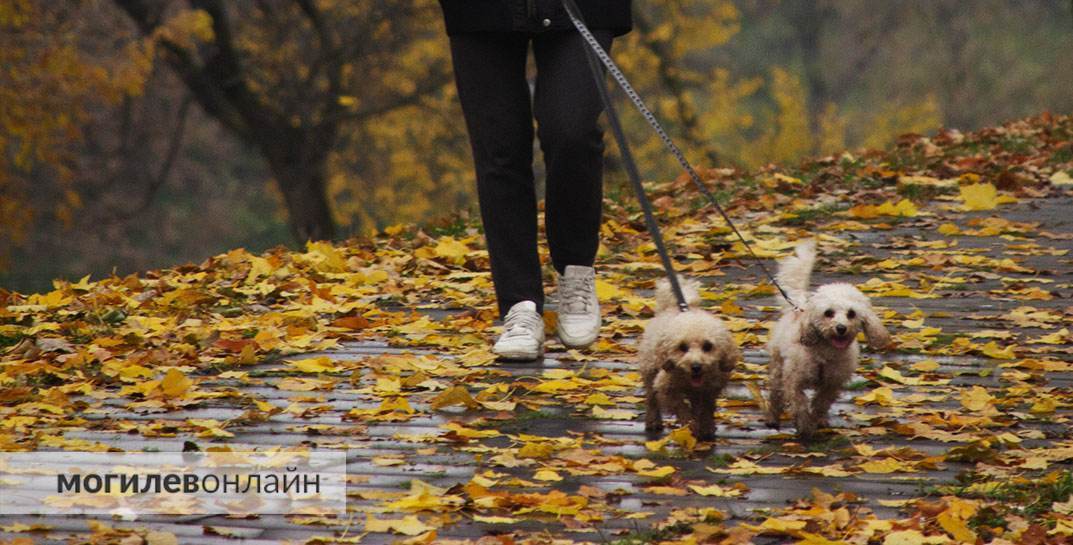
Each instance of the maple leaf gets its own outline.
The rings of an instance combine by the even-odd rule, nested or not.
[[[859,404],[866,405],[872,403],[883,406],[892,406],[899,403],[895,398],[891,388],[885,386],[877,388],[866,394],[857,396],[854,401]]]
[[[160,383],[160,389],[164,396],[172,398],[182,397],[188,393],[193,385],[193,381],[188,378],[178,369],[173,368],[168,370]]]
[[[703,486],[693,485],[689,485],[689,489],[698,494],[703,496],[720,497],[736,497],[742,495],[742,491],[735,488],[725,488],[718,485]]]
[[[320,356],[320,357],[300,359],[296,360],[288,360],[286,363],[300,372],[313,374],[333,372],[337,370],[336,364],[328,356]]]
[[[555,471],[551,469],[541,469],[535,473],[533,478],[538,481],[550,482],[554,482],[561,481],[563,478]]]
[[[668,465],[656,467],[654,463],[646,459],[642,459],[636,461],[633,465],[633,469],[638,475],[648,477],[660,479],[668,476],[676,472],[676,469],[672,466],[668,466]]]
[[[1073,177],[1068,172],[1064,171],[1058,171],[1051,175],[1049,179],[1050,183],[1056,186],[1073,186]]]
[[[415,516],[411,515],[400,519],[377,519],[371,514],[367,514],[364,528],[366,532],[385,533],[391,532],[411,536],[419,535],[434,529],[433,527],[427,525]]]
[[[901,199],[897,204],[893,203],[889,200],[877,206],[864,204],[854,206],[844,213],[849,216],[864,219],[872,219],[880,216],[913,217],[918,215],[919,211],[912,201],[905,199]]]
[[[977,211],[992,210],[1002,203],[1016,202],[1016,199],[1006,196],[1000,196],[995,186],[989,183],[982,183],[960,186],[960,196],[963,202],[963,206],[964,210]]]
[[[625,409],[605,409],[597,404],[592,410],[593,417],[600,419],[621,420],[633,420],[638,416],[638,412]]]
[[[691,451],[697,446],[697,441],[688,427],[681,427],[669,433],[662,439],[655,441],[650,441],[645,443],[646,448],[651,451],[661,451],[668,443],[672,442],[676,444],[685,451]]]
[[[429,401],[430,406],[434,409],[440,409],[444,407],[455,405],[460,405],[470,409],[475,409],[481,407],[481,403],[472,397],[468,390],[464,386],[456,385],[444,391]]]
[[[917,530],[899,530],[888,533],[883,540],[883,545],[923,545],[930,542],[922,533]]]
[[[983,388],[979,386],[973,386],[971,389],[962,391],[960,399],[962,406],[972,411],[982,411],[988,407],[994,402],[994,398]]]

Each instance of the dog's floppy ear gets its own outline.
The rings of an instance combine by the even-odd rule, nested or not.
[[[802,345],[809,346],[813,346],[819,344],[823,338],[822,334],[816,326],[810,322],[806,322],[800,326],[801,331],[799,340]]]
[[[884,349],[891,343],[891,336],[883,324],[881,319],[869,305],[861,315],[863,329],[869,345],[874,349]]]
[[[724,372],[732,372],[741,358],[741,352],[738,346],[732,342],[723,353],[719,363],[720,370]]]

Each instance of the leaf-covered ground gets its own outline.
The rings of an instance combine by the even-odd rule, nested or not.
[[[1073,539],[1073,433],[1069,428],[1073,396],[1072,303],[1073,118],[1046,115],[975,133],[905,137],[893,151],[843,155],[751,173],[715,169],[705,174],[763,258],[785,255],[799,237],[818,237],[823,255],[816,276],[854,282],[874,299],[897,342],[888,353],[869,353],[835,411],[834,426],[809,445],[762,427],[761,412],[767,328],[775,315],[771,294],[726,228],[681,179],[653,187],[678,268],[705,283],[707,305],[726,317],[747,355],[717,413],[717,441],[700,445],[682,429],[652,440],[643,434],[640,384],[632,363],[636,340],[651,311],[650,289],[661,268],[630,195],[608,200],[599,269],[605,329],[591,351],[565,351],[555,342],[542,364],[497,365],[487,347],[496,330],[486,256],[477,227],[462,220],[424,228],[397,226],[373,239],[255,255],[239,250],[176,269],[57,285],[50,293],[26,295],[0,291],[0,449],[136,450],[317,448],[349,450],[349,517],[150,517],[132,522],[51,517],[1,517],[0,532],[6,542],[151,543],[251,542],[378,543],[389,541],[511,543],[885,543],[1061,543]]]

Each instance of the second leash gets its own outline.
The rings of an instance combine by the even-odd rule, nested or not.
[[[719,213],[767,278],[792,308],[799,308],[756,254],[715,197],[704,184],[700,177],[628,81],[625,76],[591,33],[585,24],[574,0],[562,0],[568,16],[589,47],[586,52],[607,111],[608,119],[623,154],[623,159],[632,182],[637,169],[629,153],[617,116],[604,83],[603,75],[596,63],[597,59],[608,69],[612,76],[668,149],[687,173],[693,184]],[[660,254],[671,280],[672,288],[681,305],[685,304],[673,269],[664,249]],[[638,175],[634,186],[646,215],[646,223],[651,211]],[[663,246],[663,240],[656,239],[657,251]],[[655,238],[659,233],[657,225],[655,230],[648,228]]]
[[[591,49],[585,49],[586,55],[601,98],[604,104],[608,122],[617,143],[628,177],[640,203],[647,228],[652,238],[671,288],[673,294],[681,311],[688,311],[688,304],[683,294],[679,280],[668,252],[651,204],[645,192],[641,178],[628,143],[604,80],[604,74],[600,68],[599,61]],[[567,6],[568,14],[571,6]],[[575,14],[571,14],[572,20]]]

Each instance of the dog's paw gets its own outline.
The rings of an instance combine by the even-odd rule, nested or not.
[[[645,435],[648,440],[655,440],[659,439],[662,435],[663,429],[663,425],[655,426],[645,426]]]
[[[710,441],[714,439],[715,435],[715,425],[706,426],[699,424],[696,420],[689,422],[689,429],[692,435],[699,441]]]
[[[658,418],[647,418],[645,422],[645,428],[646,432],[653,433],[658,433],[662,431],[664,427],[663,424],[662,419]]]

